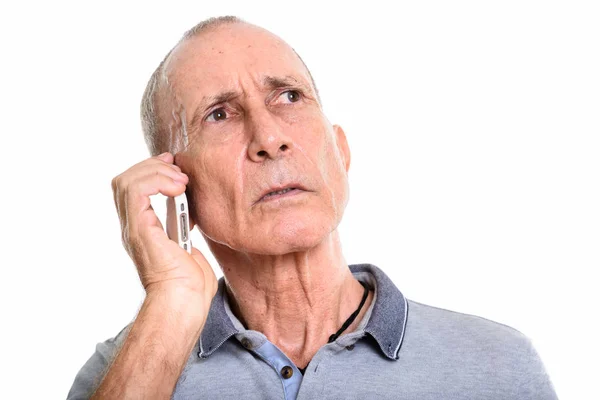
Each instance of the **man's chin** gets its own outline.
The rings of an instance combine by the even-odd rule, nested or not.
[[[295,222],[287,225],[280,224],[273,227],[269,230],[269,234],[263,235],[254,242],[254,246],[256,253],[277,255],[286,254],[294,252],[308,251],[324,242],[332,231],[324,224],[320,225],[309,221],[303,224],[300,220]]]

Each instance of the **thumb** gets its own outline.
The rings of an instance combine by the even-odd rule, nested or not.
[[[191,253],[192,258],[193,258],[202,270],[204,277],[204,283],[207,288],[210,287],[212,291],[212,296],[216,295],[218,288],[218,281],[213,269],[204,256],[198,249],[192,246]]]
[[[204,256],[196,247],[192,246],[191,249],[191,254],[194,259],[196,263],[202,266],[206,265],[210,265]]]

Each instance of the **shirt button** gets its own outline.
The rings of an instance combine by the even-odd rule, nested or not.
[[[293,374],[293,369],[289,366],[284,366],[281,370],[281,374],[284,379],[289,379]]]
[[[249,339],[244,337],[241,341],[241,344],[247,349],[251,349],[252,347],[252,343]]]
[[[353,344],[350,345],[345,348],[350,351],[354,349],[355,345]]]

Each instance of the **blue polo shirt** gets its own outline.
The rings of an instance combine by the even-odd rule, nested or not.
[[[289,358],[261,332],[246,329],[231,311],[223,278],[219,278],[219,288],[212,302],[205,326],[181,374],[172,397],[178,399],[410,399],[418,400],[507,399],[557,399],[554,388],[539,356],[528,337],[511,327],[483,318],[430,306],[407,299],[382,270],[371,264],[349,265],[353,276],[374,291],[373,300],[355,332],[344,332],[338,339],[321,347],[302,374]],[[127,336],[130,324],[115,337],[97,344],[95,352],[78,372],[67,399],[88,399],[105,374],[108,365]]]

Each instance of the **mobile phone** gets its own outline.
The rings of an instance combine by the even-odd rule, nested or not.
[[[180,195],[173,197],[167,197],[167,217],[166,221],[167,229],[167,234],[170,239],[178,243],[180,247],[187,251],[190,255],[192,246],[190,237],[189,220],[189,211],[187,199],[185,192]]]

